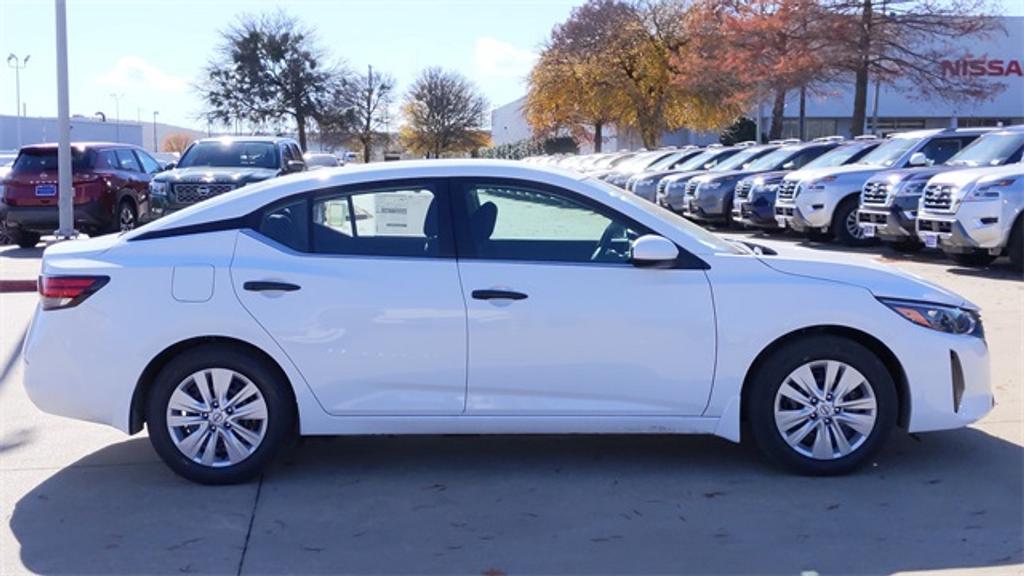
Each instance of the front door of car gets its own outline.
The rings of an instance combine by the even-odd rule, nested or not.
[[[287,200],[264,211],[258,229],[240,232],[232,266],[232,281],[240,301],[294,362],[326,411],[336,415],[457,415],[464,411],[466,382],[466,341],[465,308],[455,262],[445,181],[422,180],[351,186]]]
[[[716,342],[715,324],[709,283],[702,269],[680,267],[669,269],[635,267],[630,262],[630,240],[651,232],[641,225],[571,191],[512,180],[459,179],[451,184],[461,279],[468,313],[469,355],[467,415],[701,415],[707,403],[712,383]]]

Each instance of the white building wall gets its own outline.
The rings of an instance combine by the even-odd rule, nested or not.
[[[56,142],[58,138],[58,123],[56,118],[21,117],[21,142],[18,141],[18,120],[17,116],[0,115],[0,150],[14,150],[23,145],[51,142]],[[143,125],[135,122],[104,122],[88,118],[76,117],[71,119],[71,139],[78,142],[93,141],[119,142],[140,145],[143,141]]]

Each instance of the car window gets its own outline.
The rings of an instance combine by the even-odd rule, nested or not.
[[[939,138],[929,142],[920,150],[933,164],[940,164],[944,163],[955,155],[961,149],[961,140],[958,138]]]
[[[482,259],[587,263],[624,263],[629,261],[631,241],[646,232],[636,225],[602,211],[569,193],[557,193],[523,184],[466,183],[462,189],[461,199],[466,210],[466,218],[459,239],[459,254]]]
[[[265,212],[260,223],[259,232],[265,236],[279,243],[299,251],[308,251],[309,235],[309,217],[306,207],[307,203],[306,199],[299,199],[285,204]]]
[[[131,149],[116,149],[115,152],[119,168],[127,171],[142,172],[142,169]]]
[[[303,155],[301,150],[297,144],[289,144],[289,148],[291,149],[293,159],[304,163]]]
[[[97,152],[95,157],[94,166],[97,169],[119,169],[120,165],[116,156],[114,150],[102,150]]]
[[[412,257],[438,257],[442,256],[439,197],[430,185],[414,185],[322,196],[312,202],[312,250],[317,253],[353,255]]]
[[[135,150],[136,155],[144,171],[148,174],[153,174],[159,172],[161,168],[159,163],[147,153],[141,150]]]
[[[803,149],[783,166],[784,169],[796,170],[803,167],[813,160],[824,154],[832,148],[828,146],[814,146]]]

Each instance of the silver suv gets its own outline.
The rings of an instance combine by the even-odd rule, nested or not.
[[[868,179],[882,171],[913,167],[923,167],[945,161],[989,129],[944,129],[915,131],[891,135],[874,150],[862,158],[857,164],[816,170],[800,170],[786,176],[779,188],[775,209],[777,220],[789,228],[821,238],[834,235],[837,240],[846,245],[863,245],[875,240],[865,237],[858,223],[857,214],[861,189]]]

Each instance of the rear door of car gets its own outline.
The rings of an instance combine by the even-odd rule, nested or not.
[[[289,198],[265,210],[256,229],[240,231],[232,265],[233,288],[246,309],[267,330],[297,366],[326,412],[335,415],[458,415],[464,411],[466,390],[466,313],[454,251],[445,179],[420,179],[352,185]]]

